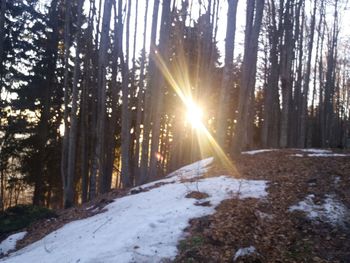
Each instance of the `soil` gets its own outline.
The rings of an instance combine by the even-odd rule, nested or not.
[[[226,200],[219,205],[213,215],[191,220],[187,238],[181,241],[178,247],[180,252],[175,262],[333,262],[350,262],[350,217],[345,218],[343,224],[332,224],[316,219],[310,219],[302,212],[289,211],[290,207],[305,199],[310,193],[315,195],[315,202],[321,204],[326,196],[334,196],[350,209],[350,157],[297,157],[291,155],[302,152],[295,150],[285,150],[283,151],[262,153],[254,155],[243,155],[232,161],[236,169],[231,175],[238,178],[264,180],[268,181],[268,197],[261,199],[239,199],[235,198]],[[236,252],[241,248],[246,248],[252,245],[257,251],[250,256],[240,258],[233,260]],[[228,174],[217,164],[209,173],[210,175]]]
[[[289,211],[290,207],[305,199],[310,194],[315,195],[315,201],[321,204],[325,197],[330,195],[335,197],[350,209],[350,157],[297,157],[292,155],[301,152],[297,150],[281,150],[250,155],[243,155],[232,160],[235,170],[228,172],[216,163],[205,176],[229,175],[238,178],[264,180],[268,181],[267,197],[260,199],[249,198],[245,199],[238,199],[236,195],[220,204],[213,215],[190,220],[190,225],[186,230],[186,239],[180,241],[178,247],[179,253],[174,262],[263,262],[340,262],[350,262],[350,217],[346,218],[342,225],[336,225],[327,223],[320,220],[311,220],[303,212]],[[83,206],[57,211],[58,217],[52,219],[39,221],[28,228],[26,237],[17,244],[17,250],[40,239],[71,221],[88,217],[104,211],[104,207],[116,198],[124,196],[129,193],[130,188],[125,190],[114,190]],[[252,246],[257,250],[254,254],[234,260],[236,252],[241,248],[246,248]],[[197,205],[210,206],[210,202],[200,201],[206,197],[206,193],[192,192],[186,197],[198,199]],[[140,188],[131,192],[131,194],[150,190],[147,188]],[[150,187],[157,187],[162,184]]]

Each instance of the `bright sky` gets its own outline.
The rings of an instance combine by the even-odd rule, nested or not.
[[[149,50],[151,25],[152,19],[153,6],[154,0],[138,0],[138,19],[137,40],[136,45],[137,55],[139,55],[142,47],[145,7],[147,2],[149,2],[147,24],[147,33],[146,42],[147,50]],[[245,17],[245,12],[246,0],[238,0],[237,21],[235,57],[240,53],[242,53],[243,48]],[[226,34],[227,8],[227,0],[219,0],[219,16],[217,42],[218,40],[218,47],[222,56],[220,61],[223,62],[225,34]],[[349,0],[340,0],[342,7],[340,11],[340,15],[341,35],[343,40],[350,38],[350,19],[344,19],[350,15]],[[130,27],[130,45],[132,50],[133,42],[133,33],[135,22],[136,0],[132,0]],[[194,19],[198,18],[199,8],[199,0],[190,0],[189,6],[191,6],[191,2],[193,1],[193,13]],[[306,0],[307,14],[310,14],[310,6],[313,0]],[[329,7],[327,16],[330,17],[333,15],[333,8]],[[90,0],[85,0],[85,10],[88,10]],[[178,6],[182,5],[180,0],[174,0]],[[51,0],[41,0],[42,2],[47,4],[51,2]],[[162,0],[160,0],[160,12],[161,10]],[[98,6],[99,0],[96,0],[96,6]],[[201,2],[207,4],[208,0]],[[202,7],[202,13],[205,11]],[[158,21],[160,24],[160,15]]]

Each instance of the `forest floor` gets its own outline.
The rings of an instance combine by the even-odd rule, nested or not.
[[[233,162],[237,170],[233,176],[246,179],[265,180],[269,181],[268,196],[263,199],[231,199],[223,201],[216,209],[216,214],[192,220],[188,229],[188,237],[180,242],[179,248],[180,252],[175,261],[180,262],[233,262],[261,262],[350,262],[350,157],[318,150],[307,152],[296,150],[281,150],[268,152],[254,152],[243,155]],[[222,169],[217,166],[208,172],[212,175],[223,174]]]
[[[251,197],[238,198],[240,193],[236,193],[216,207],[213,213],[205,216],[192,219],[185,231],[185,239],[178,241],[178,254],[174,262],[322,262],[350,262],[350,153],[341,152],[337,153],[320,150],[280,150],[276,151],[254,151],[244,154],[232,162],[237,171],[229,173],[215,163],[209,170],[197,171],[201,173],[205,171],[205,178],[231,174],[232,178],[263,181],[267,182],[267,195],[261,198]],[[154,182],[132,190],[115,190],[81,207],[77,207],[66,210],[57,211],[59,217],[49,220],[43,220],[34,224],[26,230],[28,234],[17,243],[17,250],[39,240],[70,222],[79,219],[88,218],[106,211],[105,207],[117,198],[149,191],[167,184],[175,184],[169,178],[159,182]],[[197,199],[196,204],[215,207],[212,202],[205,202],[207,195],[204,188],[198,187],[197,191],[188,191],[188,197]],[[199,178],[188,177],[187,187]],[[191,168],[179,170],[181,174],[191,173]],[[163,258],[161,262],[173,262]],[[243,196],[246,189],[241,188]],[[139,250],[138,245],[133,248]],[[141,262],[155,262],[146,260]]]

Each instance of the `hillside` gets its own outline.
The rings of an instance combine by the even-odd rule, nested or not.
[[[313,149],[309,150],[271,150],[247,152],[233,162],[238,171],[229,175],[209,158],[184,167],[169,175],[164,179],[132,189],[102,208],[96,206],[84,207],[84,210],[91,212],[90,217],[68,223],[37,241],[3,258],[1,262],[196,262],[346,262],[350,257],[350,244],[343,242],[349,239],[350,176],[350,156],[345,153],[335,153],[331,151]],[[26,238],[37,234],[35,229],[30,229]],[[46,222],[42,226],[49,227],[50,222]],[[1,243],[0,249],[9,243]]]

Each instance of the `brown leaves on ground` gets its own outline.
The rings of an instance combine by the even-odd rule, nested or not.
[[[208,197],[210,196],[206,193],[205,193],[198,191],[192,191],[185,196],[187,198],[193,198],[198,200],[207,198]]]
[[[247,257],[239,262],[350,262],[350,227],[349,222],[345,222],[345,226],[335,226],[316,220],[309,220],[303,212],[288,212],[289,207],[301,201],[309,194],[315,194],[315,200],[323,200],[326,194],[334,195],[350,209],[350,157],[295,157],[290,155],[297,151],[287,150],[247,156],[241,156],[234,161],[237,170],[234,177],[269,181],[268,194],[267,199],[254,199],[250,198],[242,200],[236,199],[226,200],[219,205],[215,214],[205,217],[191,220],[188,237],[180,242],[179,249],[179,255],[174,262],[233,262],[234,255],[241,248],[254,246],[260,257]],[[228,174],[218,166],[210,172],[217,175]]]

